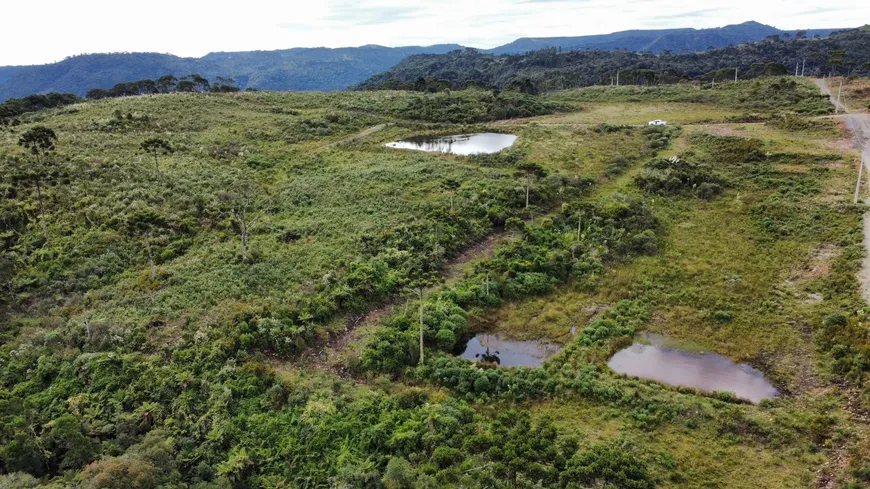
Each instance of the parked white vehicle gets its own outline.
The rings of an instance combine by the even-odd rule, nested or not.
[[[651,126],[663,126],[667,125],[667,121],[661,120],[653,120],[655,121],[650,121],[648,125]]]

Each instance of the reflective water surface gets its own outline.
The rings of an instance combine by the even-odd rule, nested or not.
[[[498,152],[513,145],[517,138],[515,135],[494,133],[479,133],[475,134],[469,134],[442,136],[418,136],[386,144],[387,148],[408,149],[432,152],[439,152],[460,155],[489,154]]]
[[[762,372],[746,364],[737,364],[728,358],[718,354],[705,352],[699,353],[689,352],[659,344],[647,344],[636,343],[617,353],[608,363],[609,367],[618,373],[657,381],[672,385],[684,386],[711,392],[720,391],[730,392],[741,398],[755,403],[775,397],[779,392],[775,386],[767,380]],[[655,343],[657,338],[651,337]]]
[[[533,367],[540,366],[544,361],[560,351],[561,347],[554,344],[537,341],[520,341],[508,340],[497,334],[481,334],[470,339],[461,357],[475,361],[484,360],[483,356],[489,356],[491,360],[503,367],[512,367],[516,366]]]

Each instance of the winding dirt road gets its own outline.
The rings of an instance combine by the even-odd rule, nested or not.
[[[850,113],[846,105],[837,101],[830,88],[824,79],[815,79],[816,84],[820,87],[823,94],[830,96],[832,103],[837,106],[847,127],[851,130],[854,135],[853,149],[862,151],[862,161],[865,166],[863,172],[870,187],[870,148],[870,115],[864,114]],[[870,211],[864,215],[864,244],[868,252],[864,259],[863,265],[859,277],[862,289],[862,295],[866,302],[870,303]],[[864,201],[870,205],[870,197]]]

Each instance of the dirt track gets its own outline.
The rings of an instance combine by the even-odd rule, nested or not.
[[[844,114],[843,119],[847,126],[854,134],[853,148],[862,151],[865,179],[870,187],[870,149],[870,115],[850,113],[846,105],[837,101],[824,79],[815,79],[816,83],[823,93],[831,97],[831,102]],[[868,252],[864,259],[863,265],[859,275],[862,289],[862,295],[866,302],[870,303],[870,211],[864,217],[864,244]],[[864,201],[870,205],[870,197]]]

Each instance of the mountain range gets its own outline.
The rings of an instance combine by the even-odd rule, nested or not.
[[[65,92],[83,95],[91,88],[109,88],[117,83],[146,79],[154,79],[166,74],[181,76],[196,73],[210,79],[220,76],[234,78],[241,88],[287,91],[329,91],[349,88],[391,68],[410,56],[420,54],[444,54],[464,47],[456,43],[428,46],[387,47],[372,45],[344,48],[297,48],[273,51],[226,52],[211,53],[199,58],[183,58],[167,54],[149,53],[122,53],[78,55],[56,63],[32,66],[14,66],[0,67],[0,101],[36,93]],[[668,51],[675,53],[695,52],[765,39],[770,36],[794,36],[798,31],[785,31],[755,22],[708,29],[632,30],[603,35],[549,38],[522,38],[505,45],[481,52],[498,55],[523,53],[544,48],[555,47],[564,51],[585,50],[619,50],[660,53]],[[805,30],[807,36],[825,36],[839,29]]]
[[[825,37],[841,29],[816,29],[784,31],[758,22],[751,21],[740,24],[715,28],[701,29],[685,28],[657,30],[629,30],[609,34],[572,37],[522,38],[497,48],[482,51],[491,54],[521,54],[531,51],[554,47],[566,51],[589,50],[624,50],[634,52],[652,52],[658,54],[669,52],[676,54],[692,53],[749,42],[762,40],[770,36],[794,37],[800,32],[807,37]]]

